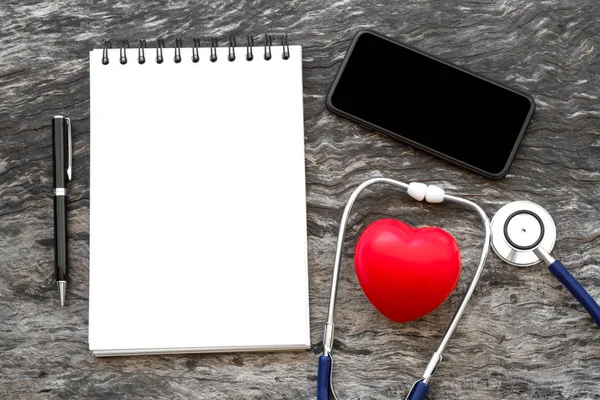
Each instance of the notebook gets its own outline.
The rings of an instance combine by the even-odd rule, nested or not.
[[[246,351],[290,351],[310,348],[307,254],[303,101],[301,45],[287,45],[287,37],[265,37],[264,42],[236,45],[233,40],[220,47],[215,40],[182,42],[179,38],[169,47],[162,41],[129,47],[127,41],[112,49],[108,42],[90,52],[90,205],[89,348],[95,356]]]

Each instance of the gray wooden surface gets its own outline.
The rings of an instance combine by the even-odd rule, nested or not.
[[[554,252],[596,299],[600,299],[600,82],[600,6],[595,0],[353,1],[158,1],[24,1],[4,1],[0,6],[0,358],[0,398],[9,399],[316,399],[317,360],[322,348],[322,329],[325,322],[338,225],[346,199],[361,181],[377,176],[433,183],[478,202],[491,217],[505,203],[523,198],[539,203],[553,215],[559,233]],[[128,357],[95,360],[87,347],[89,208],[89,99],[88,52],[103,40],[148,39],[151,47],[160,36],[172,47],[177,36],[189,45],[193,37],[226,37],[288,32],[291,43],[304,46],[304,87],[311,333],[313,347],[307,352]],[[471,213],[450,205],[428,207],[386,188],[366,193],[358,203],[346,241],[336,320],[335,379],[341,399],[403,399],[413,381],[420,376],[469,283],[478,257],[482,236],[477,218]],[[368,27],[533,94],[538,108],[508,176],[500,181],[488,180],[336,117],[325,109],[325,96],[355,31]],[[448,347],[442,365],[431,381],[430,399],[600,399],[600,329],[542,265],[526,270],[508,266],[492,254],[468,310]],[[392,323],[379,314],[362,294],[352,267],[352,249],[363,227],[386,215],[416,225],[438,225],[450,231],[459,242],[464,262],[462,279],[450,298],[426,318],[404,324]],[[53,277],[53,236],[50,117],[61,112],[73,118],[75,179],[69,187],[69,227],[71,275],[67,307],[60,309]],[[483,129],[479,151],[493,151]]]

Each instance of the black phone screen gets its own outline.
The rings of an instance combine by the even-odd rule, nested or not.
[[[356,37],[329,95],[328,106],[334,111],[427,151],[491,177],[497,178],[505,176],[533,112],[534,103],[531,97],[502,86],[458,67],[370,32],[364,32]]]

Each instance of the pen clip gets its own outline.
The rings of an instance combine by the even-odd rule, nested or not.
[[[72,177],[72,142],[71,123],[70,118],[64,118],[65,121],[67,125],[68,145],[68,165],[66,173],[67,173],[67,177],[68,181],[71,181]]]

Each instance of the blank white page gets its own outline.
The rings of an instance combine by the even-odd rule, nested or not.
[[[246,47],[236,48],[236,61],[227,61],[228,47],[217,48],[218,61],[209,62],[210,48],[199,48],[200,62],[192,63],[192,48],[181,48],[182,62],[174,63],[174,48],[164,48],[164,63],[155,63],[156,49],[146,49],[146,64],[137,63],[138,49],[127,49],[128,64],[119,63],[119,49],[108,49],[109,65],[102,65],[102,48],[90,51],[90,158],[90,226],[89,349],[97,356],[133,354],[307,349],[310,345],[307,257],[303,103],[301,46],[290,46],[289,60],[281,58],[282,46],[272,46],[272,60],[263,60],[264,47],[254,47],[254,61],[245,60]]]

